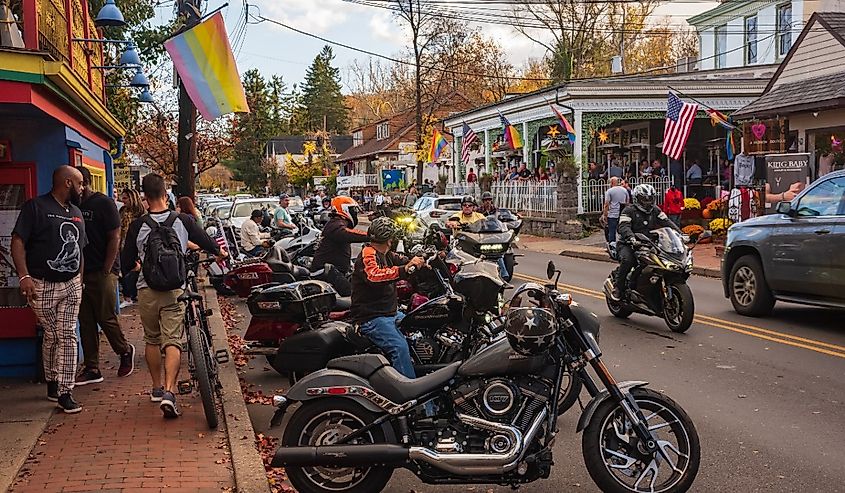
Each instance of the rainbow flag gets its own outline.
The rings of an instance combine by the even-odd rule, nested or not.
[[[236,112],[250,112],[226,31],[222,14],[218,12],[202,23],[166,41],[164,45],[189,96],[204,119],[211,121],[225,114]]]
[[[500,112],[499,115],[503,126],[504,134],[505,138],[511,149],[515,150],[523,147],[523,142],[521,137],[516,127],[511,124]]]
[[[445,138],[442,133],[435,128],[433,128],[432,131],[431,145],[429,151],[428,158],[428,162],[432,163],[438,160],[442,151],[448,144],[447,140]]]
[[[718,125],[726,129],[731,130],[735,129],[737,127],[732,124],[729,117],[717,110],[713,109],[707,109],[706,112],[711,120],[711,125],[714,127]]]
[[[572,145],[576,144],[575,143],[576,137],[574,129],[570,124],[566,118],[559,112],[555,106],[549,103],[553,111],[566,132],[569,140]]]
[[[729,161],[733,160],[736,154],[736,145],[734,140],[733,130],[727,130],[726,145],[726,154]]]

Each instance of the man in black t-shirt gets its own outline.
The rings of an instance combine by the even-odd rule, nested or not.
[[[79,206],[82,190],[82,175],[75,167],[61,166],[53,172],[51,192],[29,200],[23,206],[12,233],[11,252],[19,278],[21,292],[27,299],[44,331],[43,340],[43,363],[49,400],[56,402],[65,413],[79,413],[83,408],[72,397],[77,361],[77,343],[76,326],[82,292],[81,272],[83,265],[83,249],[87,244],[85,225]]]
[[[120,241],[120,217],[114,201],[107,196],[91,189],[91,173],[87,168],[80,168],[83,178],[82,204],[80,208],[85,222],[88,244],[83,250],[84,262],[84,271],[83,276],[84,286],[79,316],[82,347],[84,355],[84,368],[76,378],[75,385],[103,382],[103,377],[99,369],[99,324],[111,347],[120,358],[118,376],[125,377],[132,373],[134,365],[135,348],[126,339],[121,329],[117,314],[117,258]]]

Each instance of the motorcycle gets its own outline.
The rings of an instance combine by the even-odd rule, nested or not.
[[[691,251],[684,242],[681,234],[674,229],[666,227],[653,231],[648,235],[637,232],[636,237],[642,245],[635,251],[639,265],[630,272],[627,279],[629,287],[633,281],[635,284],[620,301],[614,301],[611,295],[614,289],[619,267],[610,273],[603,286],[606,302],[611,314],[619,318],[627,318],[634,312],[663,318],[667,326],[674,332],[683,333],[691,326],[695,312],[693,295],[686,282],[692,272],[693,264]],[[612,259],[619,261],[615,243],[608,245],[608,252]],[[699,241],[710,236],[702,233]]]
[[[616,382],[604,362],[597,342],[572,312],[574,304],[570,295],[557,290],[560,273],[550,261],[547,274],[551,282],[541,287],[550,303],[543,307],[556,322],[556,331],[530,354],[515,351],[503,336],[463,359],[418,379],[405,379],[380,355],[370,354],[342,357],[329,361],[327,368],[303,377],[284,395],[274,396],[276,410],[270,424],[278,427],[291,404],[300,403],[289,419],[271,466],[283,467],[296,490],[305,493],[349,492],[370,493],[382,491],[397,467],[407,468],[427,484],[496,484],[514,487],[551,476],[552,448],[557,434],[558,398],[565,373],[572,371],[592,396],[578,421],[577,432],[582,432],[582,453],[589,474],[603,492],[655,491],[677,493],[689,490],[700,466],[700,443],[693,421],[673,399],[647,388],[647,381]]]
[[[488,216],[487,218],[464,226],[462,230],[456,231],[453,237],[458,248],[476,257],[496,263],[502,258],[507,275],[505,281],[509,281],[513,278],[514,269],[517,264],[511,243],[516,239],[516,232],[509,229],[504,223],[494,216]]]

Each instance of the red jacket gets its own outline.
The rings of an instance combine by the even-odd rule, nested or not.
[[[682,212],[684,201],[683,195],[680,189],[676,188],[669,188],[666,192],[662,209],[665,214],[670,215],[680,215]]]

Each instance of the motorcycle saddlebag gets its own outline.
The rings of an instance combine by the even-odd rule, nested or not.
[[[329,360],[337,357],[355,354],[355,348],[347,339],[345,335],[347,330],[352,330],[352,326],[343,322],[328,322],[313,330],[303,330],[282,341],[273,362],[274,369],[281,373],[294,372],[311,372],[325,368]]]
[[[335,306],[336,292],[330,284],[322,281],[310,280],[284,284],[272,283],[255,288],[248,298],[247,303],[250,313],[255,317],[267,317],[284,321],[303,323],[327,319],[330,311]]]

